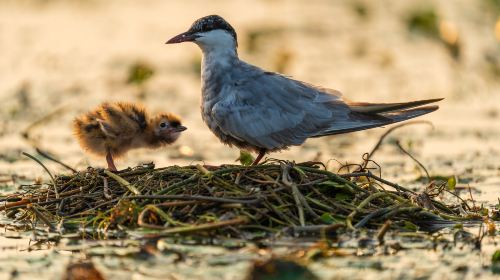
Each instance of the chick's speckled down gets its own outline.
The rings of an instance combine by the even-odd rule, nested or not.
[[[104,156],[109,152],[113,157],[117,157],[121,156],[129,150],[136,148],[156,148],[166,144],[173,143],[179,136],[181,131],[185,129],[181,124],[180,118],[174,114],[170,113],[161,113],[152,118],[150,118],[145,108],[140,105],[129,103],[117,102],[119,103],[104,103],[94,110],[75,118],[73,125],[74,133],[83,149],[93,154],[100,156]]]

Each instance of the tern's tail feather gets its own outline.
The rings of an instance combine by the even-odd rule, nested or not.
[[[409,102],[395,103],[376,103],[354,102],[348,102],[347,104],[350,108],[353,111],[361,113],[368,113],[370,114],[383,113],[402,110],[413,108],[432,103],[437,102],[442,100],[444,98],[439,98],[437,99],[432,99],[413,101]]]
[[[440,107],[436,105],[432,106],[425,106],[412,109],[398,111],[394,111],[386,113],[383,113],[377,114],[383,116],[391,120],[392,121],[391,123],[399,122],[414,118],[419,116],[424,115],[437,110]]]
[[[364,130],[391,124],[415,118],[432,112],[438,109],[440,107],[436,106],[425,106],[406,110],[392,111],[384,113],[373,114],[361,113],[354,113],[349,119],[339,122],[337,121],[331,124],[332,126],[310,137],[322,137],[320,136],[339,134]]]

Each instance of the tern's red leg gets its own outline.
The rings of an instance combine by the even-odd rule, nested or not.
[[[257,157],[252,164],[252,166],[257,165],[264,156],[266,153],[266,149],[261,149],[260,148],[259,153]]]
[[[111,171],[117,171],[117,169],[114,163],[112,155],[110,151],[108,149],[106,156],[106,160],[108,165],[108,169]]]

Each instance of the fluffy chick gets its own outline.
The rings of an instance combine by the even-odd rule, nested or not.
[[[74,134],[82,148],[88,152],[98,156],[105,156],[108,164],[108,170],[117,171],[113,158],[120,157],[131,149],[142,148],[157,148],[175,142],[186,127],[182,126],[180,118],[174,114],[170,113],[160,113],[153,117],[149,117],[147,112],[144,107],[133,103],[117,102],[119,103],[104,103],[94,110],[81,115],[74,120],[73,125]]]

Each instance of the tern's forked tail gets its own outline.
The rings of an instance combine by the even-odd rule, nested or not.
[[[435,99],[430,99],[413,101],[409,102],[393,103],[377,103],[355,102],[347,102],[347,104],[350,108],[353,111],[361,113],[368,113],[373,114],[389,112],[403,110],[417,107],[437,102],[443,100],[443,98],[439,98]]]
[[[439,107],[435,105],[433,106],[425,106],[411,109],[395,111],[391,111],[384,113],[363,113],[353,112],[348,119],[332,121],[332,126],[311,137],[319,137],[329,135],[341,134],[346,133],[364,130],[387,125],[408,120],[436,111]]]

